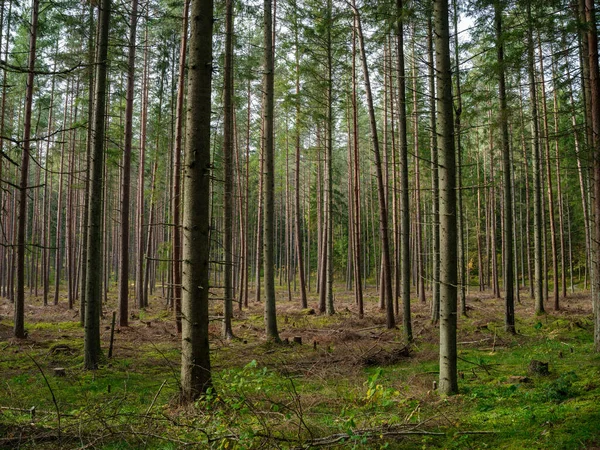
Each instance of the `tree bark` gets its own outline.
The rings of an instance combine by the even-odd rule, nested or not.
[[[30,138],[31,134],[34,74],[36,58],[37,35],[39,8],[39,0],[33,0],[32,6],[28,63],[23,139],[23,148],[20,175],[18,213],[17,248],[16,275],[17,279],[14,320],[14,337],[19,338],[25,338],[26,334],[24,326],[25,284],[25,266],[27,210],[29,163],[31,144]]]
[[[440,242],[439,226],[440,222],[439,211],[439,160],[438,138],[436,120],[435,70],[434,52],[433,43],[433,31],[431,17],[428,17],[427,25],[428,67],[429,93],[430,103],[430,139],[432,167],[432,216],[433,220],[432,229],[432,243],[433,253],[432,257],[433,261],[432,268],[432,288],[431,319],[432,323],[438,324],[440,316]]]
[[[110,21],[111,0],[101,0],[98,22],[98,41],[96,55],[94,106],[93,138],[90,173],[89,216],[87,238],[87,245],[86,312],[84,339],[84,367],[89,370],[93,370],[97,368],[101,356],[100,341],[100,318],[102,299],[102,286],[103,236],[102,232],[103,216],[103,190],[105,119],[105,109],[106,103],[108,38]]]
[[[360,197],[360,171],[359,148],[358,112],[357,95],[356,62],[356,24],[354,24],[352,42],[352,121],[353,137],[352,141],[353,151],[353,197],[352,214],[354,219],[353,234],[355,290],[355,295],[359,313],[359,318],[364,318],[364,306],[362,280],[362,274],[363,270],[362,266],[361,241],[361,220]]]
[[[504,39],[502,27],[502,7],[499,0],[496,0],[494,5],[495,9],[496,41],[498,69],[498,90],[500,105],[499,119],[501,131],[501,141],[503,168],[504,220],[503,228],[504,250],[503,260],[504,264],[503,271],[505,303],[505,330],[515,335],[514,286],[514,258],[513,225],[511,158],[509,142],[508,115],[506,91],[504,51]]]
[[[439,389],[442,394],[451,395],[458,392],[457,371],[457,355],[456,340],[457,318],[457,239],[455,151],[451,70],[449,42],[448,0],[434,0],[434,26],[437,84],[437,127],[439,139],[440,211],[440,248],[444,250],[440,254],[440,362]]]
[[[386,199],[381,157],[374,108],[365,47],[361,24],[360,15],[354,1],[352,7],[354,11],[357,34],[362,63],[365,87],[373,147],[375,163],[379,209],[379,229],[384,275],[383,279],[385,284],[381,289],[385,289],[386,305],[386,325],[388,329],[395,328],[394,306],[393,302],[391,276],[392,268],[390,256],[390,249],[388,235],[388,210]]]
[[[542,230],[543,226],[542,219],[541,183],[540,164],[539,127],[537,105],[537,93],[535,79],[533,29],[531,10],[531,5],[528,1],[527,8],[528,29],[527,34],[528,70],[530,89],[531,115],[533,142],[533,176],[534,186],[533,185],[534,206],[534,293],[536,304],[536,314],[541,314],[545,313],[544,304],[542,271],[543,260],[542,249]]]
[[[181,310],[182,288],[181,233],[180,224],[182,191],[181,184],[181,153],[183,125],[186,61],[186,53],[188,29],[188,19],[190,4],[190,0],[185,0],[184,5],[179,61],[179,71],[177,85],[177,97],[176,112],[175,135],[173,169],[173,213],[173,227],[172,231],[173,247],[173,278],[172,282],[174,310],[175,310],[176,328],[178,333],[182,333]]]
[[[275,212],[274,191],[274,93],[274,63],[273,20],[272,16],[273,10],[272,0],[264,0],[264,61],[263,84],[263,144],[264,166],[264,219],[263,223],[265,294],[265,324],[267,340],[279,343],[280,339],[277,328],[274,263],[274,216]]]
[[[223,128],[224,126],[223,145],[224,184],[224,238],[223,249],[225,254],[224,267],[224,310],[223,333],[225,339],[233,338],[232,322],[233,310],[233,219],[234,210],[233,175],[233,162],[234,140],[233,117],[234,113],[233,102],[233,0],[226,0],[225,23],[225,44],[223,93],[224,113]]]
[[[406,100],[406,77],[404,51],[404,33],[403,0],[397,0],[396,6],[397,20],[397,50],[398,54],[397,65],[398,93],[398,126],[400,169],[400,260],[395,263],[401,265],[401,284],[400,295],[402,300],[404,336],[407,342],[413,342],[410,295],[410,215],[408,180],[408,154],[407,131]]]
[[[594,208],[595,216],[594,220],[596,244],[595,249],[594,285],[595,289],[593,293],[592,299],[594,318],[594,346],[596,352],[600,352],[600,298],[598,297],[600,293],[600,73],[598,59],[598,42],[595,13],[594,0],[586,0],[585,5],[585,18],[588,29],[587,33],[589,66],[590,76],[589,83],[590,87],[592,139],[593,170],[594,178]]]
[[[183,274],[182,323],[181,399],[183,403],[193,402],[211,386],[211,375],[209,345],[209,268],[210,246],[209,228],[211,161],[210,129],[211,117],[211,85],[213,65],[212,48],[213,20],[213,0],[191,0],[191,25],[188,74],[188,101],[186,111],[185,180],[183,231],[183,251],[184,267]]]

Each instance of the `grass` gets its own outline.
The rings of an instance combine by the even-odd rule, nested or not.
[[[593,352],[593,327],[589,297],[581,294],[563,302],[564,310],[536,317],[530,299],[517,306],[517,336],[503,332],[501,301],[482,296],[469,298],[470,317],[459,319],[459,395],[443,398],[434,389],[438,368],[437,329],[429,324],[428,305],[414,304],[415,342],[408,355],[403,353],[402,330],[387,330],[373,295],[365,320],[358,320],[349,292],[336,295],[338,315],[310,315],[297,304],[282,300],[278,306],[281,338],[303,337],[303,345],[265,345],[260,303],[236,314],[234,330],[238,339],[222,341],[219,322],[211,322],[214,389],[194,405],[185,407],[178,405],[179,345],[170,314],[158,306],[136,314],[137,319],[116,334],[115,356],[96,372],[82,370],[83,331],[74,313],[62,306],[40,307],[38,299],[29,300],[27,340],[11,339],[10,303],[0,303],[0,394],[0,448],[92,448],[115,449],[152,448],[322,448],[390,449],[439,448],[569,449],[592,448],[600,442],[600,356]],[[534,359],[549,363],[550,376],[528,375],[528,364]],[[103,348],[107,348],[109,313],[102,323]],[[54,376],[55,367],[66,368],[66,377]]]

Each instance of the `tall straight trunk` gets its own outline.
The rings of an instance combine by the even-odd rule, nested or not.
[[[263,132],[264,182],[264,219],[263,223],[265,294],[265,325],[267,340],[276,342],[280,341],[277,327],[274,266],[274,222],[275,208],[274,195],[275,191],[274,180],[274,72],[273,5],[271,0],[264,0],[264,62],[262,112]]]
[[[422,219],[421,209],[420,172],[419,139],[419,117],[417,93],[417,81],[416,58],[413,63],[412,71],[413,79],[413,128],[414,150],[415,198],[415,253],[416,265],[415,270],[417,293],[422,304],[426,302],[424,280],[425,279],[423,258]],[[415,54],[414,49],[415,42],[413,37],[413,55]]]
[[[397,50],[398,54],[397,65],[398,93],[398,125],[400,168],[400,259],[395,264],[401,264],[401,285],[400,294],[402,299],[404,336],[407,341],[411,342],[413,338],[412,329],[410,295],[410,214],[408,179],[408,154],[407,131],[406,102],[406,77],[404,55],[404,33],[403,0],[397,0],[396,6],[397,20]]]
[[[255,270],[255,302],[258,303],[261,301],[261,275],[263,267],[263,246],[264,202],[264,185],[265,181],[264,176],[264,168],[265,162],[264,147],[262,144],[264,141],[264,124],[261,126],[261,144],[260,155],[258,196],[257,214],[256,237]]]
[[[567,81],[569,92],[571,123],[573,131],[579,183],[583,215],[586,244],[586,259],[588,268],[592,267],[592,241],[590,225],[589,209],[587,195],[589,188],[587,181],[585,170],[582,163],[581,152],[581,145],[579,137],[576,108],[574,99],[572,81],[568,72],[567,73]]]
[[[143,307],[147,307],[149,304],[149,295],[150,275],[151,265],[149,260],[150,256],[153,252],[153,247],[154,231],[153,233],[154,225],[154,220],[156,213],[155,199],[156,193],[156,174],[158,166],[158,157],[155,156],[152,172],[150,207],[148,222],[146,245],[145,256],[146,254],[145,274],[143,278],[143,290],[142,295]],[[160,123],[160,118],[157,122]]]
[[[50,254],[50,220],[44,220],[43,226],[42,239],[43,252],[42,257],[43,299],[44,306],[48,305],[49,285],[49,276],[50,266],[49,262]],[[45,148],[46,156],[46,169],[44,172],[44,199],[42,217],[47,218],[49,213],[50,205],[50,196],[51,190],[49,185],[51,180],[49,176],[49,153],[51,138],[47,139]],[[56,80],[53,76],[50,97],[50,103],[48,120],[47,135],[51,135],[53,127],[54,97]],[[0,210],[2,207],[2,201],[0,192]],[[0,170],[0,179],[1,177],[1,168]],[[0,263],[2,263],[1,258]]]
[[[587,33],[589,66],[590,76],[589,83],[590,87],[591,111],[592,145],[594,184],[594,208],[595,216],[594,220],[596,244],[595,249],[595,257],[596,261],[593,280],[594,290],[592,299],[594,318],[594,346],[596,352],[600,352],[600,298],[597,297],[600,293],[600,239],[600,73],[598,59],[598,42],[594,1],[592,0],[586,0],[585,5],[585,18],[588,29]]]
[[[533,26],[531,12],[531,6],[529,2],[527,5],[527,17],[528,21],[527,40],[528,72],[530,88],[530,100],[532,128],[533,160],[533,178],[534,184],[533,188],[534,204],[534,278],[534,294],[536,302],[536,313],[541,314],[545,313],[544,305],[542,268],[543,264],[542,245],[542,231],[543,226],[542,217],[541,178],[540,169],[541,163],[539,136],[539,128],[537,104],[538,104],[535,78],[534,57]]]
[[[383,262],[384,278],[385,286],[380,287],[386,291],[386,325],[388,329],[395,328],[394,306],[393,303],[391,276],[392,268],[390,256],[390,249],[388,237],[388,208],[386,202],[382,163],[379,145],[372,93],[368,69],[367,58],[361,24],[360,15],[354,0],[352,7],[353,7],[358,40],[362,63],[369,118],[375,163],[379,209],[379,230]]]
[[[136,45],[137,17],[138,0],[131,0],[131,14],[129,32],[129,42],[128,55],[125,120],[124,143],[122,169],[122,183],[120,217],[121,226],[120,245],[120,257],[121,263],[119,269],[119,326],[128,326],[128,315],[129,307],[128,303],[129,291],[129,260],[130,210],[131,158],[133,134],[133,119]]]
[[[567,294],[566,269],[566,250],[565,241],[564,218],[564,210],[562,186],[560,161],[559,138],[558,140],[559,128],[559,111],[557,77],[556,78],[557,68],[556,70],[557,60],[553,58],[552,66],[553,90],[553,104],[554,126],[554,131],[556,136],[554,140],[555,146],[555,165],[557,189],[557,200],[559,228],[560,257],[561,277],[561,294],[564,299]],[[555,292],[558,292],[557,281],[555,281]]]
[[[326,283],[326,307],[328,316],[334,314],[333,281],[333,192],[333,129],[334,125],[333,110],[333,57],[331,29],[333,25],[332,8],[332,0],[327,0],[327,49],[327,120],[326,131],[327,129],[326,146],[327,151],[326,158],[326,184],[326,201],[325,205],[326,211]]]
[[[550,227],[550,239],[552,255],[553,281],[554,286],[553,289],[554,309],[559,311],[558,262],[558,256],[555,217],[555,211],[551,161],[550,160],[550,144],[548,112],[546,96],[543,56],[541,42],[538,34],[539,63],[540,67],[541,100],[543,115],[544,144],[545,154],[545,163],[547,183],[548,207],[548,211]]]
[[[92,125],[94,118],[94,60],[95,56],[94,39],[95,35],[94,30],[94,8],[90,5],[89,9],[88,40],[87,56],[89,65],[87,72],[88,80],[88,122],[91,126],[87,126],[86,147],[84,174],[85,179],[84,190],[84,202],[82,232],[83,239],[81,260],[82,260],[81,276],[80,309],[79,313],[80,319],[80,323],[83,327],[85,323],[86,297],[87,259],[88,247],[86,241],[89,218],[89,208],[90,174],[92,143]]]
[[[211,385],[211,375],[209,345],[209,290],[210,226],[211,130],[211,96],[212,64],[213,0],[193,0],[191,8],[191,30],[190,37],[188,93],[189,99],[186,114],[186,125],[185,170],[186,187],[184,195],[183,238],[183,258],[185,262],[183,273],[182,324],[181,399],[183,403],[190,403],[207,391]]]
[[[100,269],[103,259],[103,237],[102,233],[103,215],[103,188],[106,91],[107,83],[107,63],[111,0],[101,0],[98,22],[98,41],[96,54],[95,77],[93,138],[90,181],[90,204],[87,239],[87,248],[86,307],[86,314],[84,338],[84,367],[89,370],[97,369],[101,354],[100,343],[100,319],[102,296],[102,273]]]
[[[233,335],[232,325],[233,307],[233,216],[234,212],[233,173],[234,134],[233,123],[234,110],[233,105],[233,0],[226,0],[225,25],[225,48],[223,92],[224,113],[223,124],[224,129],[223,134],[224,197],[224,238],[223,249],[225,254],[224,263],[224,310],[223,333],[225,339],[231,339]]]
[[[449,42],[448,0],[434,0],[434,29],[436,58],[437,90],[436,94],[438,115],[437,127],[439,139],[440,211],[440,248],[444,250],[440,254],[440,362],[439,389],[442,394],[451,395],[458,392],[457,371],[457,355],[456,340],[457,318],[457,240],[455,150],[451,70]]]
[[[300,53],[298,37],[298,25],[297,10],[295,9],[294,18],[295,22],[294,24],[296,76],[295,83],[296,102],[295,119],[295,175],[294,184],[295,182],[294,202],[295,242],[300,286],[301,304],[302,308],[307,308],[308,306],[304,268],[302,225],[300,201],[300,165],[301,157],[300,134],[300,114],[301,110],[300,93]]]
[[[396,121],[395,105],[397,92],[394,89],[394,78],[393,37],[389,35],[390,61],[388,76],[389,78],[388,83],[390,91],[390,100],[389,104],[390,110],[391,143],[392,163],[392,179],[391,183],[392,195],[391,199],[392,217],[392,224],[393,268],[392,284],[394,289],[393,295],[394,305],[394,309],[396,316],[400,316],[400,307],[399,302],[401,285],[400,256],[400,221],[399,174],[399,163],[398,159],[399,155],[396,138]]]
[[[4,259],[5,248],[0,245],[0,296],[2,296],[5,279],[6,266]],[[0,6],[0,53],[2,48],[2,43],[4,35],[4,27],[5,3],[3,2]],[[0,180],[2,180],[4,158],[2,157],[4,144],[3,139],[3,128],[0,132]],[[4,208],[3,201],[3,191],[0,186],[0,223],[3,223],[3,212]],[[6,71],[2,70],[2,84],[5,85],[5,78]],[[47,305],[47,295],[44,299],[44,305]],[[44,207],[46,204],[45,200],[47,195],[44,195]],[[4,110],[0,114],[4,115]],[[7,33],[7,41],[8,39],[8,31]],[[4,95],[3,97],[3,104],[4,102]],[[52,107],[52,101],[51,103],[51,109]]]
[[[479,289],[482,293],[485,289],[485,272],[483,258],[482,240],[481,225],[481,186],[477,186],[477,219],[476,234],[477,238],[478,258],[478,267]],[[479,184],[480,181],[480,166],[479,155],[476,156],[477,176],[476,178]],[[478,148],[478,143],[476,145]]]
[[[137,244],[136,281],[136,297],[138,309],[146,307],[146,301],[144,293],[145,281],[144,259],[145,252],[144,239],[145,231],[144,216],[145,188],[144,184],[145,176],[145,165],[147,138],[147,130],[149,83],[149,75],[148,18],[146,15],[145,26],[144,51],[144,63],[142,81],[142,101],[140,122],[140,153],[138,167],[137,194],[136,237]]]
[[[75,165],[76,139],[76,130],[72,130],[71,137],[69,159],[69,170],[67,192],[66,225],[66,250],[67,272],[68,306],[70,310],[74,307],[75,295],[75,283],[76,279],[75,256],[75,230],[74,217],[75,213],[74,206],[74,177],[77,169]],[[74,113],[72,119],[73,123],[77,123],[78,111],[77,103],[74,107]],[[77,97],[79,96],[79,87],[80,83],[78,78],[76,83],[74,95]]]
[[[173,247],[173,278],[172,282],[173,288],[174,306],[177,332],[181,333],[182,328],[181,317],[182,280],[181,233],[180,223],[182,187],[181,186],[181,152],[182,142],[185,88],[184,87],[186,67],[186,53],[188,29],[188,19],[190,4],[190,0],[185,0],[184,5],[179,61],[179,71],[177,85],[177,97],[174,150],[173,173],[173,227],[172,231]]]
[[[32,0],[32,5],[27,78],[22,157],[20,172],[17,239],[17,259],[16,272],[17,280],[14,319],[14,337],[19,338],[26,338],[26,333],[24,327],[25,281],[25,255],[26,249],[25,245],[26,235],[29,164],[31,144],[30,140],[31,134],[34,75],[36,56],[37,33],[39,9],[39,0]]]
[[[4,153],[5,118],[6,116],[7,78],[7,72],[4,67],[2,70],[2,100],[0,104],[0,152]],[[0,295],[4,294],[8,298],[9,275],[8,252],[7,247],[0,247],[0,275]],[[12,10],[13,0],[10,0],[8,5],[5,46],[4,55],[8,54],[9,35],[11,26]],[[0,187],[0,220],[4,223],[10,222],[7,219],[8,214],[6,214],[6,220],[2,220],[5,213],[4,200],[4,191]],[[3,173],[4,158],[0,158],[0,180],[2,179]],[[2,33],[0,30],[0,41],[2,38]],[[4,14],[4,2],[2,12]],[[0,44],[0,50],[3,48]]]
[[[432,172],[432,242],[433,255],[432,276],[432,299],[431,310],[432,314],[431,318],[433,323],[438,323],[440,316],[440,265],[439,202],[439,162],[438,139],[436,121],[435,68],[433,41],[433,30],[431,17],[428,17],[427,24],[428,70],[430,109],[429,121],[431,130],[430,135],[431,158]]]
[[[494,148],[493,131],[490,124],[489,131],[489,148],[490,160],[489,165],[490,183],[488,207],[489,227],[487,227],[487,234],[489,241],[489,245],[492,274],[492,284],[494,296],[500,299],[499,276],[499,272],[497,260],[497,245],[496,241],[497,233],[497,202],[495,182],[495,171]],[[492,112],[490,108],[489,115],[491,125]]]
[[[61,279],[62,255],[62,251],[61,253],[63,236],[62,229],[63,228],[62,219],[64,213],[63,198],[63,193],[65,166],[64,160],[66,152],[65,150],[66,136],[64,130],[61,134],[61,140],[59,184],[58,188],[57,199],[56,228],[55,239],[55,278],[54,305],[58,305]],[[67,87],[65,95],[65,99],[63,121],[63,128],[66,129],[68,127],[67,122],[67,118],[69,109],[68,107],[70,99],[69,94],[69,82],[67,79]]]
[[[527,154],[527,146],[525,138],[525,121],[523,115],[523,96],[520,88],[519,91],[520,113],[521,143],[523,158],[523,168],[525,180],[525,209],[526,213],[525,224],[525,229],[526,243],[525,247],[527,254],[527,263],[530,295],[533,299],[535,295],[534,289],[535,285],[532,270],[531,260],[530,225],[530,189],[529,166],[528,162],[529,158]]]
[[[455,127],[457,158],[457,206],[458,212],[457,221],[458,231],[459,267],[459,294],[461,315],[466,316],[466,291],[469,281],[466,272],[466,246],[464,234],[465,232],[465,224],[463,206],[462,171],[462,134],[461,125],[462,103],[462,96],[460,76],[460,64],[458,34],[458,11],[457,0],[453,0],[454,52],[454,62],[456,66],[456,96],[455,119]]]
[[[498,68],[498,92],[500,104],[499,120],[500,124],[503,169],[504,219],[503,229],[504,251],[503,259],[504,265],[503,269],[505,304],[505,330],[515,335],[514,286],[514,253],[513,230],[513,221],[511,160],[509,140],[508,117],[506,90],[503,34],[502,25],[502,8],[500,1],[496,0],[494,5],[495,11],[496,44]]]
[[[354,270],[355,297],[359,312],[359,318],[364,318],[364,306],[362,280],[362,274],[363,270],[362,266],[361,243],[361,221],[360,198],[360,171],[359,148],[358,112],[357,95],[356,60],[356,23],[352,33],[352,123],[353,137],[352,141],[353,151],[353,172],[351,176],[353,179],[353,197],[352,214],[354,219],[353,234],[354,262],[355,272]]]
[[[250,235],[249,230],[249,186],[250,152],[250,131],[251,109],[251,83],[248,79],[247,100],[246,136],[245,171],[245,176],[244,197],[245,199],[243,212],[244,216],[245,232],[243,237],[244,241],[243,249],[244,267],[243,305],[248,308],[249,288],[249,280],[250,256],[248,240]],[[242,304],[242,300],[240,298],[240,304]]]

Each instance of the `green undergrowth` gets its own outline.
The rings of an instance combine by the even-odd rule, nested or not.
[[[587,449],[600,441],[600,356],[593,354],[591,317],[551,315],[518,319],[516,337],[504,332],[501,323],[473,318],[460,320],[458,371],[460,394],[442,398],[435,389],[438,368],[436,339],[417,338],[410,357],[382,366],[355,363],[351,341],[314,348],[310,345],[277,345],[249,342],[250,336],[213,346],[214,384],[206,396],[187,408],[178,405],[179,350],[173,343],[156,341],[134,344],[134,350],[109,360],[97,371],[83,371],[81,330],[75,323],[33,324],[28,328],[35,343],[0,341],[0,448],[103,448],[108,449],[163,448],[350,448],[363,449],[386,448],[410,449],[419,448]],[[288,329],[329,327],[340,323],[342,317],[307,316],[301,312],[288,318]],[[550,375],[528,374],[528,365],[533,359],[548,363]],[[389,350],[401,344],[401,329],[386,343],[373,343]],[[66,376],[56,376],[54,368],[64,367]],[[258,316],[245,323],[258,326]],[[62,330],[79,331],[70,337]]]

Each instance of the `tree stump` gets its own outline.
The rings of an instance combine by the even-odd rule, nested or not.
[[[531,360],[528,367],[528,373],[531,375],[539,375],[546,376],[550,374],[549,369],[549,365],[547,362],[543,362],[536,360]]]
[[[66,373],[65,368],[59,367],[57,367],[53,369],[54,371],[54,375],[58,377],[65,377],[66,375]]]

